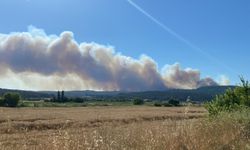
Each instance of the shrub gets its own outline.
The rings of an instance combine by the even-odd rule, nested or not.
[[[19,103],[19,107],[30,107],[27,105],[28,104],[22,101]]]
[[[0,98],[0,106],[4,106],[4,102],[2,98]]]
[[[73,97],[72,102],[80,103],[83,103],[85,101],[83,100],[85,99],[81,98],[77,97],[79,98],[74,98]]]
[[[172,105],[167,102],[163,103],[163,106],[166,107],[172,107],[174,105]]]
[[[180,104],[180,102],[176,100],[172,99],[173,100],[169,100],[168,103],[169,104],[173,106],[179,106]]]
[[[159,107],[163,106],[161,105],[163,104],[159,102],[155,102],[154,105],[154,106]]]
[[[7,93],[5,94],[4,95],[3,101],[4,105],[4,106],[11,107],[16,107],[17,106],[20,99],[20,95],[17,93]]]
[[[218,95],[212,101],[205,104],[205,107],[208,111],[210,115],[217,115],[221,112],[228,112],[237,111],[245,107],[250,107],[250,101],[249,97],[250,93],[250,86],[249,82],[245,80],[242,77],[240,78],[241,82],[240,86],[235,88],[236,89],[228,89],[224,94]]]
[[[143,105],[144,104],[144,100],[137,98],[133,100],[133,104],[136,105]]]

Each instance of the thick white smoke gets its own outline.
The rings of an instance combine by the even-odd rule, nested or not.
[[[201,79],[199,70],[188,69],[182,70],[178,64],[166,67],[162,73],[160,73],[155,61],[146,55],[141,56],[139,60],[128,57],[115,52],[114,48],[94,43],[77,43],[74,39],[72,32],[62,32],[60,36],[52,35],[47,35],[43,30],[32,27],[31,26],[28,32],[19,32],[7,34],[0,34],[0,87],[19,87],[31,89],[46,90],[69,89],[67,90],[83,89],[106,90],[121,90],[132,91],[155,90],[161,90],[169,88],[196,88],[202,86],[218,85],[213,79],[209,78]]]
[[[201,79],[200,74],[201,73],[197,70],[189,68],[182,70],[184,69],[181,69],[179,64],[177,62],[176,64],[170,65],[168,65],[164,67],[162,72],[162,76],[165,82],[165,85],[169,85],[169,87],[174,88],[180,88],[187,89],[200,87],[204,86],[208,86],[217,85],[217,83],[212,79],[208,77],[203,79]]]

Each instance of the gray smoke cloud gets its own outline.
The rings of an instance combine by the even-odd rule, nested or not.
[[[73,32],[62,32],[59,36],[55,35],[48,35],[42,30],[34,27],[30,27],[28,32],[18,32],[7,34],[0,34],[0,86],[6,84],[11,84],[10,80],[12,80],[13,84],[17,84],[21,87],[31,88],[47,90],[48,89],[56,89],[60,88],[73,90],[74,89],[116,90],[136,91],[153,90],[163,90],[169,88],[195,88],[205,86],[218,85],[213,79],[209,78],[201,79],[199,70],[190,69],[181,69],[179,64],[175,64],[164,68],[162,72],[160,72],[155,61],[146,55],[142,55],[139,59],[135,59],[116,53],[113,47],[101,45],[96,43],[77,43],[74,39]]]
[[[198,70],[193,69],[189,68],[183,70],[178,63],[175,64],[166,66],[163,68],[162,75],[165,82],[165,85],[169,85],[172,88],[180,88],[189,89],[196,88],[204,86],[209,86],[218,85],[213,79],[208,77],[206,78],[201,79],[200,75],[200,71]]]

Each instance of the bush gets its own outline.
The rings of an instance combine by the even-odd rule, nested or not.
[[[84,98],[80,98],[78,97],[76,98],[72,98],[71,101],[74,102],[79,103],[83,103],[85,101]]]
[[[154,105],[154,106],[159,107],[163,106],[161,105],[163,104],[159,102],[155,102]]]
[[[4,106],[4,102],[2,98],[0,98],[0,106]]]
[[[176,100],[172,99],[173,100],[169,100],[168,103],[169,104],[173,106],[179,106],[180,104],[180,102]]]
[[[136,105],[143,105],[144,104],[144,100],[137,98],[133,100],[133,104]]]
[[[163,106],[166,107],[173,107],[173,105],[172,105],[167,102],[163,103]]]
[[[224,94],[216,96],[216,98],[212,100],[212,101],[205,104],[205,107],[208,111],[210,115],[217,115],[221,112],[228,112],[237,111],[241,109],[246,107],[250,107],[250,101],[249,97],[250,93],[250,86],[249,82],[245,80],[241,77],[240,80],[241,80],[241,84],[240,86],[235,88],[236,89],[228,89]]]
[[[17,93],[7,93],[5,94],[4,95],[3,101],[4,105],[4,106],[11,107],[16,107],[17,106],[20,99],[20,95]]]

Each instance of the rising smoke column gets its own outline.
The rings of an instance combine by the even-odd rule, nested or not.
[[[198,70],[193,69],[189,68],[185,69],[181,69],[180,64],[177,63],[172,65],[167,65],[163,68],[162,75],[165,85],[168,85],[168,87],[175,88],[191,89],[200,87],[205,86],[209,86],[218,85],[214,80],[208,77],[203,79],[201,79],[200,75],[200,71]]]
[[[34,27],[30,27],[28,32],[18,32],[7,34],[0,34],[0,79],[6,82],[6,75],[16,80],[25,87],[40,89],[56,89],[60,88],[67,89],[84,89],[107,90],[143,91],[146,90],[163,90],[169,88],[196,88],[202,86],[218,85],[217,83],[210,78],[201,79],[199,70],[187,69],[182,70],[178,64],[171,65],[162,73],[160,73],[156,62],[151,58],[143,54],[139,59],[135,59],[116,53],[113,47],[101,45],[96,43],[77,43],[74,39],[73,33],[68,31],[62,32],[59,36],[55,35],[48,35],[42,30]],[[5,83],[0,81],[0,86]]]

